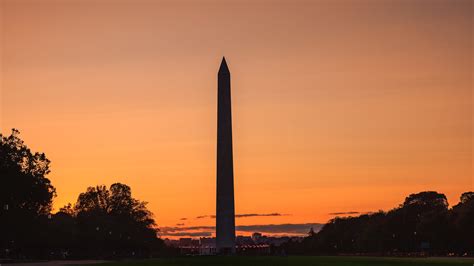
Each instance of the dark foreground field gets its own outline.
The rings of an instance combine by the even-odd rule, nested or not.
[[[367,265],[380,266],[402,266],[406,265],[415,266],[435,266],[433,265],[444,266],[467,265],[474,266],[474,259],[452,258],[384,258],[362,257],[322,257],[300,256],[290,256],[288,257],[195,257],[164,259],[160,259],[137,261],[128,261],[113,263],[108,263],[104,265],[144,265],[183,266],[206,265],[252,266],[263,265],[279,266],[280,265],[293,265],[298,266],[302,265],[321,266],[363,266]]]

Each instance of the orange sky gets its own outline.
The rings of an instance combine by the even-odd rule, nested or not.
[[[451,204],[457,203],[460,193],[473,189],[472,80],[473,1],[187,1],[1,0],[1,132],[8,135],[11,128],[19,128],[22,137],[33,150],[45,152],[52,163],[50,178],[57,189],[56,209],[69,202],[75,202],[77,195],[91,185],[121,182],[128,184],[137,198],[148,201],[159,225],[213,225],[213,219],[194,219],[215,213],[215,177],[217,72],[222,55],[226,56],[232,76],[236,213],[281,213],[285,216],[238,218],[237,225],[326,222],[334,212],[387,210],[400,204],[409,193],[430,190],[446,193]]]

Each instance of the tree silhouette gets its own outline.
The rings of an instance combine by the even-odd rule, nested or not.
[[[104,186],[89,187],[86,192],[80,194],[74,208],[75,208],[75,212],[78,216],[90,213],[95,213],[104,214],[129,220],[142,226],[148,228],[152,228],[155,224],[155,222],[150,211],[146,207],[146,203],[132,198],[131,194],[131,190],[129,186],[120,183],[116,183],[111,185],[109,190]]]
[[[42,215],[47,215],[51,212],[52,200],[55,195],[55,189],[46,175],[50,172],[49,167],[50,162],[46,157],[44,153],[32,153],[30,150],[19,137],[20,131],[13,129],[11,135],[7,137],[0,134],[0,177],[2,183],[0,187],[0,203],[4,210],[14,211],[15,210],[21,210],[37,216]]]
[[[431,191],[427,191],[409,195],[401,206],[389,212],[387,215],[388,232],[392,233],[392,248],[396,250],[405,252],[412,251],[420,251],[422,242],[429,243],[430,246],[442,245],[445,239],[441,239],[442,230],[443,230],[441,221],[447,220],[448,206],[446,195]],[[441,234],[435,236],[435,232]],[[433,231],[435,228],[440,229]]]
[[[12,250],[20,246],[25,247],[36,245],[40,238],[41,225],[50,214],[52,206],[52,200],[55,195],[55,189],[46,175],[50,172],[49,167],[50,162],[46,157],[44,153],[33,153],[24,143],[20,138],[18,130],[13,129],[10,136],[0,135],[0,247],[4,249]]]
[[[163,241],[157,237],[153,215],[146,207],[147,203],[133,198],[130,187],[119,183],[112,184],[108,190],[105,186],[89,187],[85,192],[80,194],[76,203],[66,205],[55,214],[51,215],[52,201],[56,194],[55,189],[48,178],[50,161],[46,157],[44,153],[33,153],[20,138],[18,130],[13,129],[10,136],[0,136],[0,257],[19,258],[40,258],[44,259],[74,257],[78,258],[91,257],[118,257],[143,256],[162,251],[164,246]]]
[[[400,206],[387,212],[380,211],[376,213],[361,215],[357,217],[337,217],[331,220],[317,233],[308,235],[301,243],[287,243],[285,247],[289,253],[298,254],[321,254],[358,253],[387,255],[400,254],[411,254],[415,252],[422,254],[428,252],[434,255],[445,255],[449,253],[454,253],[459,255],[474,254],[474,192],[467,192],[461,195],[460,203],[449,209],[446,195],[432,191],[427,191],[409,195]]]
[[[474,192],[466,192],[461,195],[459,204],[455,205],[452,209],[450,218],[452,226],[451,234],[455,236],[455,241],[452,241],[451,245],[455,247],[459,253],[466,253],[473,252],[474,248]]]
[[[102,254],[115,255],[122,254],[123,256],[137,255],[151,252],[152,248],[162,246],[162,241],[157,238],[154,220],[152,214],[146,207],[147,203],[133,198],[130,187],[121,183],[116,183],[111,185],[109,189],[104,186],[89,187],[86,192],[80,194],[73,210],[73,214],[76,218],[79,233],[78,238],[81,246],[88,247],[87,253],[97,255]],[[64,208],[65,211],[71,208]]]

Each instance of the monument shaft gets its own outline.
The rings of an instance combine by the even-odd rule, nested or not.
[[[226,63],[225,58],[223,58],[218,74],[218,103],[217,148],[217,186],[216,209],[216,243],[217,253],[235,253],[235,219],[234,196],[233,173],[233,160],[232,135],[231,102],[230,79],[230,73]]]

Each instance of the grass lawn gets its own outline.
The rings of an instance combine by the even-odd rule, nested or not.
[[[253,257],[247,256],[226,257],[212,256],[210,257],[187,257],[179,258],[159,259],[117,262],[104,264],[107,265],[135,265],[139,266],[144,265],[183,266],[206,265],[253,266],[260,265],[269,265],[273,266],[286,265],[293,265],[297,266],[301,265],[322,266],[363,266],[367,265],[380,266],[401,266],[405,265],[418,266],[454,266],[465,265],[474,266],[474,258],[467,259],[461,258],[391,258],[369,257],[330,257],[308,256],[271,257]]]

